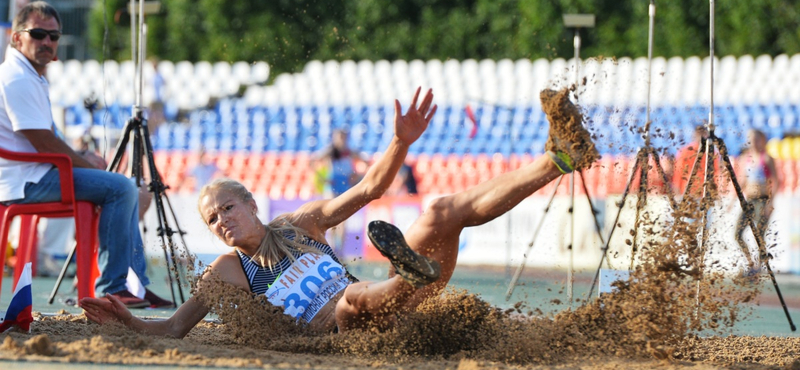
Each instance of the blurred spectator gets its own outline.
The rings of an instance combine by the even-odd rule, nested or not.
[[[205,185],[209,183],[218,176],[219,170],[214,160],[213,156],[204,149],[201,149],[196,152],[196,157],[195,166],[189,170],[189,175],[194,181],[194,190],[198,191]]]
[[[0,279],[4,276],[11,276],[11,272],[16,264],[16,259],[14,255],[14,251],[10,242],[5,251],[5,266],[0,266]]]
[[[153,90],[153,102],[163,103],[166,99],[165,98],[165,81],[162,74],[160,72],[158,67],[159,61],[157,58],[151,58],[150,62],[153,69],[153,74],[151,79],[151,83]]]
[[[407,195],[412,196],[418,194],[416,176],[415,176],[413,167],[407,163],[404,163],[400,169],[394,181],[386,193],[387,195],[396,196],[402,196]]]
[[[417,186],[417,182],[413,167],[405,163],[400,170],[400,175],[403,180],[403,184],[407,194],[410,195],[418,195]]]
[[[703,185],[705,177],[705,162],[702,156],[700,162],[694,175],[693,185],[691,189],[687,189],[687,187],[693,166],[697,158],[697,153],[700,146],[708,136],[708,132],[704,125],[697,125],[694,131],[692,141],[679,150],[676,156],[672,175],[673,189],[678,197],[686,197],[688,195],[697,199],[703,196]],[[717,180],[720,175],[718,158],[714,155],[714,167]]]
[[[357,162],[369,162],[368,158],[363,157],[358,153],[350,149],[348,145],[348,135],[343,129],[335,129],[332,134],[332,144],[313,155],[312,162],[316,168],[325,167],[329,167],[328,171],[321,170],[319,172],[327,174],[326,189],[331,192],[325,195],[335,197],[342,194],[361,179],[356,169]]]
[[[774,159],[767,154],[766,149],[767,140],[765,134],[758,130],[749,130],[748,135],[748,147],[743,150],[740,158],[742,169],[737,177],[746,198],[752,208],[742,212],[737,223],[736,234],[737,241],[744,251],[748,249],[743,237],[744,230],[748,227],[748,220],[752,219],[756,226],[754,233],[758,233],[764,238],[771,214],[774,208],[771,200],[773,195],[777,193],[780,183],[779,173],[776,168]]]
[[[347,132],[341,129],[335,129],[332,134],[332,141],[330,145],[314,154],[311,162],[315,172],[315,183],[323,184],[323,196],[328,197],[336,197],[348,190],[360,180],[360,176],[356,169],[359,162],[368,163],[368,158],[362,156],[349,148]],[[341,248],[344,242],[345,228],[343,224],[333,228],[332,247]]]
[[[158,68],[158,59],[152,59],[150,60],[153,70],[153,74],[150,82],[153,89],[153,99],[148,108],[148,115],[147,115],[149,130],[151,135],[155,133],[159,126],[166,122],[165,111],[165,81]]]

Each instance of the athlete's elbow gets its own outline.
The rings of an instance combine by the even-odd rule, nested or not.
[[[362,185],[362,197],[368,201],[368,202],[382,197],[388,188],[388,186],[384,186],[382,183],[369,181],[365,180],[359,185]]]
[[[172,338],[181,339],[185,337],[191,330],[195,325],[188,325],[184,322],[179,322],[174,320],[171,318],[165,321],[160,321],[161,325],[161,330],[155,330],[159,334],[163,336]]]

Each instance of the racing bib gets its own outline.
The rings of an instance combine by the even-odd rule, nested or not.
[[[350,283],[343,266],[335,261],[330,256],[307,253],[301,256],[285,271],[277,278],[265,293],[271,304],[284,307],[284,313],[299,320],[310,322],[323,306],[329,302],[335,295],[347,287]]]

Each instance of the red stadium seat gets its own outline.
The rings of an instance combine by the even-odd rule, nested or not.
[[[267,193],[270,199],[282,199],[283,197],[283,188],[278,186],[271,186],[267,189]]]
[[[251,153],[249,156],[249,160],[247,161],[247,165],[245,170],[249,173],[258,173],[259,175],[263,168],[265,159],[265,153]]]
[[[226,152],[218,152],[215,157],[215,162],[218,169],[220,173],[224,176],[230,177],[229,173],[231,168],[233,159],[230,153]]]
[[[631,166],[634,159],[623,155],[614,157],[613,164],[609,173],[608,184],[608,194],[622,194],[630,177]],[[639,178],[637,174],[635,178]]]
[[[416,175],[421,178],[425,176],[429,173],[430,169],[430,156],[426,154],[420,154],[416,159],[414,166],[414,170]]]
[[[505,157],[498,153],[496,153],[492,156],[491,165],[491,174],[493,178],[503,173],[507,172],[508,168],[508,163]]]
[[[158,170],[163,171],[167,170],[170,158],[170,153],[167,151],[155,151],[153,155],[154,162]]]

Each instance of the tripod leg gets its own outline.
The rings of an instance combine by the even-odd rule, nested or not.
[[[705,173],[703,187],[703,192],[701,200],[701,210],[702,214],[700,228],[701,226],[701,238],[699,247],[700,253],[699,257],[702,265],[705,253],[704,253],[708,238],[708,214],[713,203],[713,198],[717,192],[716,191],[714,160],[715,146],[714,140],[709,140],[706,141]]]
[[[186,233],[180,226],[178,222],[178,219],[175,213],[168,195],[167,193],[164,193],[164,198],[169,209],[172,217],[172,219],[175,223],[178,235],[179,235],[182,241],[183,245],[187,245],[183,237]]]
[[[115,156],[109,164],[106,171],[115,172],[119,169],[120,164],[130,137],[131,132],[134,126],[138,124],[135,120],[135,118],[131,118],[126,124],[120,139],[115,150]]]
[[[713,159],[715,151],[714,146],[714,142],[710,137],[705,143],[705,151],[707,154],[705,157],[705,173],[700,207],[701,211],[700,225],[701,231],[701,238],[697,249],[698,255],[693,258],[699,258],[700,262],[699,267],[704,265],[705,249],[708,239],[708,214],[710,211],[710,206],[713,202],[713,198],[712,191],[715,187],[714,178],[714,163]],[[700,285],[701,277],[696,282],[696,306],[699,311],[700,305]],[[696,311],[695,319],[699,316]]]
[[[507,290],[505,299],[508,301],[513,293],[517,282],[520,277],[526,263],[526,259],[532,248],[544,222],[546,216],[549,211],[557,192],[558,187],[565,176],[560,176],[555,185],[549,199],[547,205],[544,210],[543,215],[536,227],[531,241],[528,245],[526,252],[523,255],[523,259],[515,272]]]
[[[605,245],[605,242],[601,232],[601,228],[598,219],[597,215],[597,211],[595,208],[586,184],[584,175],[582,171],[578,171],[581,176],[581,181],[583,189],[587,199],[588,204],[589,204],[598,238],[600,239],[601,244]]]
[[[688,176],[688,180],[685,188],[683,191],[683,198],[682,202],[685,202],[688,194],[691,190],[694,184],[696,175],[700,164],[700,160],[706,152],[706,139],[701,139],[700,145],[697,151],[694,163],[690,172]]]
[[[567,295],[568,297],[570,307],[572,306],[573,296],[574,272],[574,253],[573,248],[575,223],[574,206],[574,192],[575,172],[573,171],[570,175],[570,201],[568,211],[570,218],[570,231],[568,249],[569,256],[568,279]]]
[[[180,272],[177,261],[177,256],[172,238],[173,230],[170,228],[164,206],[163,198],[166,188],[156,167],[153,152],[146,120],[142,120],[141,131],[143,150],[144,155],[147,159],[151,177],[150,189],[154,194],[158,223],[158,231],[161,237],[165,255],[168,266],[171,262],[172,268],[168,267],[168,273],[174,302],[176,303],[173,287],[173,273],[174,275],[174,280],[177,285],[178,292],[182,303],[186,301],[181,287]],[[169,253],[166,252],[169,247]]]
[[[766,249],[765,241],[762,234],[757,231],[756,226],[752,218],[749,218],[748,222],[753,233],[758,247],[760,256],[762,256],[761,261],[766,267],[771,280],[788,321],[792,332],[796,331],[796,327],[791,317],[769,262],[769,256]],[[718,140],[718,144],[721,156],[726,169],[733,184],[737,197],[742,205],[747,203],[740,185],[736,179],[734,170],[728,155],[727,148],[722,140]]]
[[[649,159],[645,149],[638,154],[643,157],[640,160],[640,175],[636,209],[632,240],[631,257],[629,270],[633,270],[636,253],[638,252],[638,247],[637,243],[638,237],[638,231],[641,225],[641,214],[646,204],[647,196],[647,177],[649,169]]]
[[[162,196],[166,203],[166,209],[168,209],[172,218],[174,225],[174,229],[180,239],[181,244],[178,246],[182,246],[187,259],[185,262],[181,260],[176,260],[177,264],[176,268],[183,269],[190,272],[194,271],[195,263],[195,256],[188,250],[186,241],[184,237],[186,233],[181,227],[169,197],[167,193],[163,191]],[[193,278],[193,274],[190,273],[183,277],[188,285]]]
[[[601,259],[590,287],[589,293],[587,297],[591,297],[595,286],[597,282],[602,265],[607,256],[610,243],[618,224],[622,210],[623,210],[626,200],[632,186],[638,168],[639,168],[641,160],[641,156],[637,155],[630,175],[620,201],[619,204],[618,211],[614,219],[611,230],[603,248]]]
[[[650,153],[651,153],[653,157],[655,162],[656,168],[666,189],[667,193],[668,199],[673,210],[677,210],[677,205],[675,201],[675,197],[671,182],[668,178],[659,158],[658,154],[652,149],[650,149]]]
[[[60,272],[55,285],[50,295],[48,300],[48,304],[52,304],[68,269],[69,265],[73,258],[76,252],[77,246],[77,241],[73,246]]]

